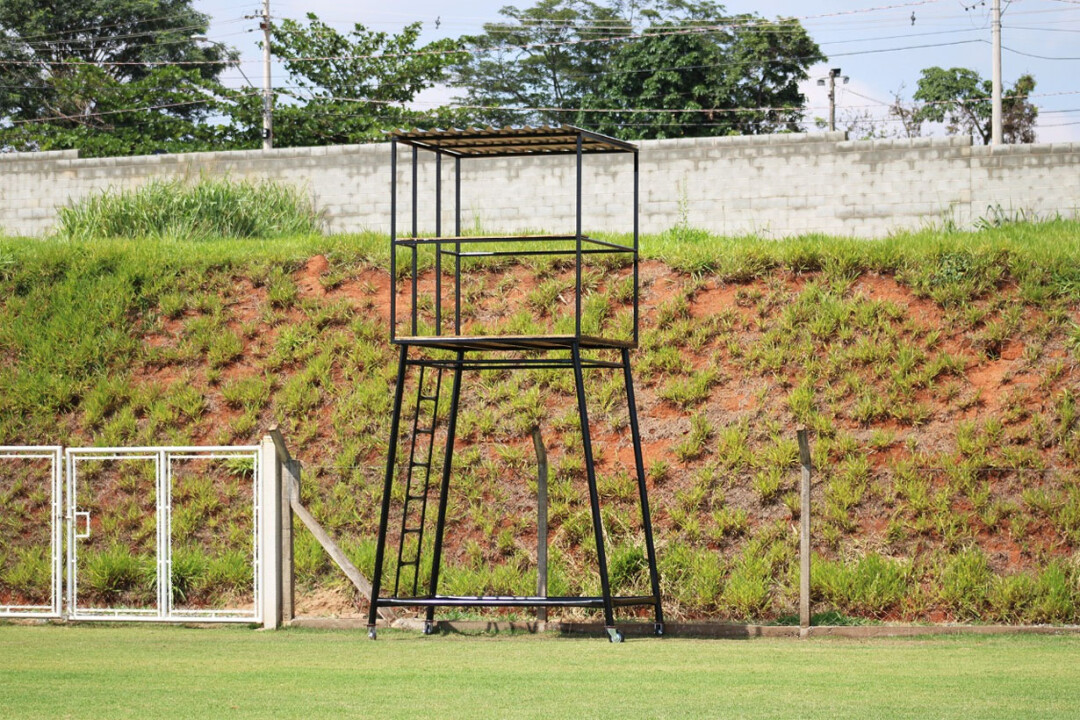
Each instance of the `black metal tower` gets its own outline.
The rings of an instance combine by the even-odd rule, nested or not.
[[[616,606],[653,606],[656,634],[664,632],[661,597],[629,355],[638,342],[638,149],[632,144],[567,125],[535,127],[400,131],[391,134],[391,341],[400,348],[368,620],[369,636],[374,638],[377,608],[393,606],[426,607],[425,631],[432,631],[435,607],[602,607],[609,639],[618,643],[623,637],[613,624]],[[589,597],[453,596],[437,594],[462,376],[467,371],[539,369],[567,369],[574,373],[587,483],[602,595]],[[621,371],[624,379],[651,589],[648,596],[613,596],[610,586],[582,370],[593,368]],[[461,164],[463,159],[519,157],[562,154],[576,159],[576,228],[574,234],[517,236],[461,236]],[[526,335],[491,335],[472,332],[462,324],[462,266],[474,258],[554,256],[572,257],[575,276],[573,332]],[[633,246],[591,238],[582,233],[583,155],[629,153],[633,162]],[[583,259],[593,254],[617,254],[629,257],[633,268],[633,328],[628,337],[612,338],[582,333]],[[404,501],[393,595],[380,596],[402,414],[406,373],[410,367],[420,370],[407,462],[403,463]],[[453,373],[428,594],[416,595],[433,455],[439,393],[444,372]],[[418,154],[421,149],[435,154],[435,237],[418,237]],[[409,237],[397,237],[397,163],[399,142],[411,147],[412,228]],[[454,235],[442,235],[442,159],[454,161]],[[425,308],[433,311],[433,327],[420,321],[420,254],[434,251],[434,291]],[[399,324],[397,289],[400,273],[411,312]],[[453,306],[444,312],[444,257],[452,264],[453,284],[446,293]],[[619,360],[588,356],[599,351],[616,352]],[[399,251],[409,257],[407,272],[399,272]]]

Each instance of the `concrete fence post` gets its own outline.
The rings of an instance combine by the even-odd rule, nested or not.
[[[261,483],[260,494],[260,525],[261,543],[258,549],[260,562],[260,601],[264,628],[274,629],[281,626],[281,605],[282,589],[281,566],[282,467],[276,452],[274,440],[270,435],[265,435],[260,446]]]
[[[300,497],[301,463],[295,459],[281,465],[283,472],[280,495],[281,499],[281,543],[280,571],[281,575],[281,613],[283,623],[289,623],[295,616],[294,528],[294,515],[292,507],[292,497]]]
[[[801,428],[797,431],[801,469],[800,496],[800,601],[799,609],[800,635],[805,636],[811,623],[810,584],[811,574],[811,458],[806,428]]]

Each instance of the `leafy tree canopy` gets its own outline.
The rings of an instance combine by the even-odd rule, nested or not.
[[[190,0],[80,0],[73,2],[26,0],[0,0],[0,116],[7,121],[0,131],[0,146],[23,150],[78,147],[86,155],[105,155],[199,149],[209,146],[217,132],[202,121],[219,109],[225,90],[215,81],[229,59],[222,47],[198,44],[191,35],[206,33],[209,17],[192,9]],[[205,63],[186,66],[153,65],[178,61]]]
[[[722,16],[722,7],[706,2],[668,7],[670,15],[657,15],[642,39],[618,45],[585,105],[624,108],[659,108],[682,111],[673,113],[633,113],[603,114],[595,126],[626,137],[649,138],[768,133],[784,130],[798,131],[805,99],[797,87],[810,65],[826,59],[801,25],[792,19],[766,23],[757,15]],[[672,33],[686,25],[715,27],[707,32]]]
[[[762,132],[796,128],[805,100],[798,90],[798,82],[807,77],[807,67],[826,58],[798,22],[791,20],[768,21],[756,15],[724,15],[724,8],[709,0],[649,0],[601,5],[585,0],[542,0],[535,7],[523,10],[510,6],[500,12],[509,21],[485,25],[485,34],[464,39],[474,53],[455,69],[454,84],[466,90],[463,104],[481,106],[475,113],[492,124],[575,121],[629,138],[646,138]],[[567,112],[580,109],[620,109],[619,113]],[[541,108],[528,112],[492,108],[516,107]],[[787,108],[791,110],[736,111],[747,108]],[[680,111],[665,113],[630,112],[644,109]]]
[[[309,13],[305,24],[287,18],[273,27],[272,50],[283,62],[289,74],[289,85],[299,90],[278,91],[293,101],[277,105],[274,116],[276,145],[289,146],[358,142],[381,138],[382,130],[411,125],[453,124],[457,119],[445,109],[427,112],[410,109],[407,104],[414,100],[417,94],[443,81],[449,66],[462,58],[458,40],[444,39],[418,47],[422,26],[419,22],[408,25],[398,34],[372,31],[358,23],[349,34],[343,34]],[[242,126],[261,112],[258,100],[248,99],[241,103],[239,113]]]
[[[918,120],[945,123],[949,134],[965,133],[977,136],[987,145],[992,141],[992,81],[983,79],[976,71],[966,68],[945,69],[935,66],[923,70],[913,99],[924,102],[917,112]],[[1012,88],[1003,88],[1003,142],[1008,143],[1033,143],[1035,139],[1035,125],[1038,109],[1027,99],[1037,84],[1032,74],[1021,75]]]

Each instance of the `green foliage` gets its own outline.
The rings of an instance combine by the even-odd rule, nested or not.
[[[186,603],[193,590],[202,582],[207,568],[207,559],[200,549],[186,546],[181,546],[172,550],[171,579],[173,598],[174,602],[181,604]]]
[[[303,103],[281,103],[275,110],[275,138],[278,146],[304,146],[366,142],[381,139],[384,130],[408,126],[445,127],[467,124],[464,119],[445,109],[428,112],[411,111],[405,107],[419,93],[445,80],[447,67],[462,57],[454,52],[461,45],[458,40],[445,38],[423,45],[418,45],[423,23],[413,21],[396,34],[371,30],[358,23],[346,34],[320,20],[314,13],[307,13],[307,24],[286,17],[272,25],[272,48],[287,70],[289,90],[279,90],[284,95],[300,97],[292,87],[303,93]],[[256,127],[261,111],[261,99],[252,96],[238,103],[236,113],[243,127]]]
[[[791,518],[795,517],[793,415],[832,428],[815,432],[815,514],[829,587],[846,615],[922,618],[929,609],[946,611],[948,618],[1065,623],[1076,616],[1073,561],[1080,511],[1068,448],[1076,445],[1078,422],[1072,366],[1062,354],[1080,281],[1075,222],[1055,222],[1042,226],[1011,225],[968,235],[914,234],[872,242],[809,238],[770,242],[699,235],[697,249],[648,239],[642,245],[715,274],[685,281],[698,293],[733,273],[746,275],[730,310],[704,318],[688,312],[693,294],[670,306],[670,329],[659,331],[646,303],[643,340],[654,374],[638,396],[643,416],[659,422],[662,434],[646,427],[647,464],[665,586],[674,616],[767,619],[789,612],[793,594]],[[305,466],[304,501],[346,545],[374,534],[395,364],[373,302],[351,318],[353,291],[375,295],[367,264],[385,258],[385,237],[365,236],[186,242],[159,240],[0,242],[0,340],[0,435],[6,442],[146,440],[181,444],[251,436],[275,415]],[[529,490],[534,466],[526,432],[538,419],[563,439],[552,445],[551,528],[561,556],[562,592],[599,592],[588,572],[595,554],[572,391],[554,371],[507,375],[493,372],[466,386],[455,485],[448,510],[452,537],[491,536],[492,542],[457,545],[447,563],[454,587],[466,595],[490,588],[531,591]],[[171,516],[181,552],[174,557],[178,599],[213,606],[250,590],[250,531],[229,508],[240,497],[233,468],[216,483],[188,483]],[[626,429],[618,374],[597,373],[589,388],[611,565],[632,593],[645,592],[635,482],[626,472]],[[999,402],[1027,413],[966,405],[972,348],[986,340],[1040,347],[1019,357],[1005,379],[1014,389]],[[657,395],[686,373],[688,352],[695,366],[723,374],[726,389],[688,413],[658,405]],[[138,480],[118,478],[119,510],[93,509],[112,537],[153,538]],[[992,565],[980,585],[955,557],[988,532],[1000,533],[1033,571]],[[334,587],[340,580],[323,552],[299,533],[298,571],[304,587]],[[325,255],[345,292],[314,298],[296,283],[296,270],[316,253]],[[895,303],[868,297],[867,287],[895,279],[924,297],[910,315]],[[0,529],[12,528],[13,508],[38,507],[25,483],[4,487]],[[932,428],[911,427],[890,420],[917,396],[936,409]],[[854,418],[859,399],[877,396],[881,410],[864,430]],[[231,352],[210,353],[238,340],[247,348],[243,363],[219,370]],[[153,596],[138,580],[116,595],[121,603]],[[854,558],[875,547],[912,562]],[[1041,286],[1036,305],[1018,298],[1018,286]],[[64,392],[63,410],[49,404],[53,388]],[[495,434],[490,447],[463,431]],[[0,545],[8,569],[14,551]],[[926,323],[940,312],[942,330]]]
[[[977,71],[960,67],[945,69],[935,66],[923,70],[913,99],[925,102],[916,112],[916,119],[922,121],[945,122],[950,134],[962,133],[977,135],[987,146],[991,141],[991,81],[982,79]],[[1033,75],[1025,74],[1019,77],[1013,87],[1003,89],[1002,97],[1003,123],[1003,140],[1007,143],[1031,143],[1035,141],[1035,124],[1038,110],[1028,99],[1036,84]]]
[[[134,554],[127,546],[114,544],[101,551],[87,551],[83,553],[85,560],[85,571],[81,577],[84,586],[102,600],[115,602],[133,595],[139,599],[145,599],[152,591],[155,580],[155,564],[152,558]]]
[[[713,433],[712,424],[704,413],[695,413],[691,418],[690,431],[684,440],[674,446],[673,451],[680,461],[686,462],[699,458],[706,450],[706,443]]]
[[[669,545],[665,552],[659,554],[659,567],[662,583],[662,593],[684,605],[700,607],[711,607],[716,605],[720,599],[724,574],[726,569],[723,561],[717,553],[701,548],[695,548],[683,543]]]
[[[478,111],[483,120],[497,125],[573,121],[575,115],[558,109],[597,108],[664,108],[686,112],[654,115],[581,113],[576,122],[624,137],[646,138],[764,132],[795,127],[803,100],[796,83],[806,77],[806,69],[824,56],[796,20],[768,21],[756,15],[725,16],[723,7],[710,1],[654,1],[630,5],[561,0],[542,0],[531,8],[505,7],[500,11],[505,21],[485,24],[483,34],[462,39],[472,52],[456,68],[453,84],[465,91],[464,101],[489,108]],[[702,109],[760,107],[790,107],[791,111],[703,113]],[[607,37],[642,35],[617,43],[586,42],[595,38],[597,25]],[[710,33],[686,33],[680,29],[686,26],[717,26]],[[554,109],[525,112],[501,109],[517,105]],[[525,46],[513,51],[509,62],[507,46]]]
[[[737,617],[748,620],[768,614],[775,602],[773,588],[777,576],[793,558],[791,549],[776,532],[780,526],[764,528],[747,542],[733,564],[724,589],[724,601],[735,613]]]
[[[243,409],[256,412],[262,409],[269,402],[272,383],[269,377],[250,376],[225,383],[222,388],[222,397],[229,406],[235,409]]]
[[[947,559],[941,573],[941,600],[962,620],[977,620],[981,618],[988,601],[988,593],[992,579],[992,574],[986,555],[980,548],[969,548]]]
[[[5,40],[0,49],[0,116],[15,121],[0,129],[0,147],[27,150],[79,149],[82,156],[125,155],[217,149],[217,145],[227,134],[227,128],[206,122],[209,115],[226,109],[230,94],[216,80],[233,53],[218,45],[197,43],[191,35],[206,33],[210,17],[193,9],[191,0],[131,0],[121,3],[104,0],[82,0],[76,3],[45,5],[24,0],[6,0],[0,4],[0,29]],[[149,63],[193,62],[190,66],[156,66]],[[118,63],[100,66],[94,62]]]
[[[912,591],[913,574],[909,562],[885,558],[876,553],[870,553],[853,562],[833,561],[815,557],[811,566],[811,591],[813,598],[826,603],[837,611],[867,617],[880,617],[889,612],[899,610],[903,601]]]
[[[721,379],[720,373],[714,369],[709,368],[694,372],[687,378],[678,377],[672,379],[657,393],[659,397],[675,405],[685,408],[697,405],[706,400],[712,387],[719,383]]]
[[[191,185],[182,181],[152,181],[134,190],[108,190],[84,198],[59,209],[59,236],[71,240],[90,240],[106,238],[170,238],[185,239],[270,237],[319,232],[319,220],[309,198],[292,187],[272,182],[235,182],[225,179],[203,179]]]
[[[798,20],[785,19],[769,22],[755,14],[723,15],[723,8],[708,1],[670,4],[650,16],[645,36],[634,42],[617,43],[594,87],[588,88],[582,106],[619,109],[658,108],[684,111],[676,113],[603,113],[595,126],[601,131],[635,139],[767,133],[798,129],[805,100],[797,84],[808,77],[807,68],[825,58]],[[724,29],[706,34],[674,32],[685,25],[714,25]],[[742,108],[773,108],[768,110],[748,110]],[[703,112],[718,107],[722,112]]]
[[[609,573],[612,587],[628,589],[639,587],[643,588],[648,587],[648,567],[644,549],[636,546],[619,546],[612,549],[609,562]]]
[[[26,547],[15,549],[6,559],[0,554],[0,587],[12,593],[19,599],[15,604],[47,604],[51,593],[51,562],[49,550],[43,547]]]

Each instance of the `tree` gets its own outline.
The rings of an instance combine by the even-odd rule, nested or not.
[[[586,106],[626,109],[623,113],[604,114],[594,125],[605,131],[636,139],[739,134],[765,134],[784,130],[798,131],[805,99],[797,85],[806,78],[809,65],[826,59],[798,21],[786,20],[767,22],[755,15],[722,16],[722,8],[710,2],[667,5],[665,14],[648,14],[652,21],[641,39],[620,43],[585,101]],[[678,32],[686,25],[711,28],[697,32]],[[632,112],[639,109],[665,109],[679,112],[651,113]]]
[[[184,152],[218,149],[231,143],[227,127],[208,124],[205,120],[211,113],[225,111],[224,100],[212,94],[216,90],[223,90],[194,71],[185,71],[175,67],[158,68],[135,81],[121,82],[95,65],[76,65],[69,68],[68,73],[49,80],[49,87],[56,89],[66,104],[55,112],[66,113],[27,121],[16,119],[6,128],[0,130],[0,146],[24,151],[78,148],[84,157],[148,154],[158,152]],[[69,111],[65,107],[84,108]]]
[[[87,155],[141,153],[157,149],[178,150],[211,145],[216,131],[203,127],[205,118],[219,109],[226,92],[216,80],[229,58],[221,47],[197,45],[191,35],[205,32],[210,18],[192,9],[190,0],[83,0],[68,2],[29,0],[0,0],[0,116],[5,122],[0,134],[0,145],[22,150],[78,147]],[[177,66],[170,63],[195,61],[191,66]]]
[[[474,119],[496,125],[523,123],[559,123],[573,118],[560,110],[578,109],[610,58],[613,45],[605,42],[589,42],[611,37],[621,37],[632,33],[632,23],[615,8],[602,6],[587,0],[542,0],[535,6],[524,10],[510,5],[499,10],[507,21],[484,24],[484,34],[462,38],[470,53],[455,68],[452,84],[466,92],[458,100],[472,107]],[[546,108],[524,112],[505,108],[515,107]],[[625,12],[633,12],[634,5],[626,5]]]
[[[420,92],[446,79],[447,66],[461,60],[460,42],[446,38],[417,48],[417,42],[423,26],[419,22],[408,25],[397,35],[372,31],[358,23],[347,36],[320,21],[316,15],[308,13],[306,25],[287,18],[272,28],[272,48],[289,73],[289,89],[276,91],[293,101],[276,105],[274,117],[276,145],[285,146],[336,144],[379,139],[384,130],[402,126],[450,124],[459,120],[444,108],[428,112],[413,110],[408,106]],[[242,99],[235,114],[245,127],[261,113],[261,100]]]
[[[601,5],[585,0],[544,0],[526,11],[510,6],[501,11],[509,22],[486,24],[484,34],[464,39],[474,54],[456,68],[453,84],[466,90],[463,103],[483,107],[476,113],[490,123],[573,121],[630,138],[665,137],[775,131],[796,126],[804,100],[796,85],[811,64],[825,58],[797,21],[768,22],[756,15],[724,16],[724,9],[710,0],[644,0]],[[633,112],[645,109],[672,110],[668,113]],[[570,112],[581,109],[623,111],[619,112]],[[784,108],[780,110],[740,110],[746,108]],[[510,107],[539,108],[523,112]]]
[[[900,123],[899,130],[894,134],[898,137],[911,138],[921,137],[923,121],[920,117],[919,107],[904,100],[904,86],[903,82],[893,94],[893,101],[889,108],[889,115]]]
[[[976,71],[966,68],[943,69],[937,66],[923,69],[914,98],[923,102],[917,114],[918,120],[946,123],[947,133],[954,134],[961,132],[979,136],[986,145],[992,141],[992,128],[991,81],[982,79]],[[1034,128],[1038,109],[1027,99],[1037,83],[1032,75],[1026,74],[1020,77],[1011,89],[1003,91],[1003,139],[1005,143],[1030,143],[1036,141]]]

